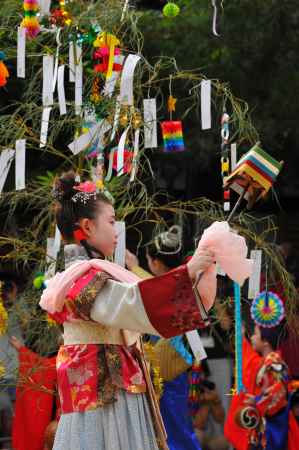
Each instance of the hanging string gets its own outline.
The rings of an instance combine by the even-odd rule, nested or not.
[[[121,21],[122,23],[124,19],[129,6],[129,0],[125,0],[122,12]]]
[[[240,394],[244,389],[243,381],[242,352],[242,328],[241,305],[241,292],[240,285],[234,282],[234,289],[235,311],[235,388],[234,393]]]

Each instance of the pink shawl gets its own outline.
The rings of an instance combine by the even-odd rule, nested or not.
[[[197,248],[206,248],[214,252],[215,260],[230,278],[241,285],[250,275],[252,271],[253,261],[247,258],[248,249],[244,237],[240,236],[231,230],[227,222],[215,222],[209,228],[205,230]],[[111,275],[117,281],[129,283],[135,283],[141,280],[138,276],[116,264],[104,260],[94,259],[87,261],[77,262],[61,273],[57,273],[49,282],[41,297],[40,306],[50,313],[61,312],[63,308],[65,299],[70,289],[75,281],[86,273],[89,269],[94,268],[104,271]],[[199,293],[207,310],[211,308],[215,300],[217,284],[216,279],[216,266],[214,263],[210,268],[206,270],[201,279],[198,286]]]
[[[41,297],[40,304],[41,308],[52,314],[62,311],[65,299],[74,282],[92,268],[98,269],[104,271],[110,275],[116,280],[121,282],[134,283],[138,282],[140,280],[138,276],[118,265],[105,260],[95,259],[77,262],[72,265],[62,273],[57,273],[49,282]]]

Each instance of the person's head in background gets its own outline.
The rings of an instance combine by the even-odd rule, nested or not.
[[[253,333],[251,337],[251,342],[253,347],[255,351],[263,356],[267,356],[269,353],[278,351],[281,346],[283,342],[287,337],[287,333],[285,321],[282,321],[279,325],[269,328],[261,327],[255,324]]]
[[[0,281],[2,284],[2,292],[4,304],[5,307],[11,307],[16,299],[18,292],[18,286],[16,278],[12,275],[8,274],[0,274]]]
[[[163,274],[179,266],[182,262],[182,231],[181,227],[174,225],[168,230],[157,235],[146,247],[146,256],[149,268],[153,275],[158,276]]]

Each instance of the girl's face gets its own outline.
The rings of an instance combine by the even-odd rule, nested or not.
[[[113,255],[117,244],[117,236],[115,226],[115,214],[113,206],[105,203],[101,203],[99,207],[99,212],[95,219],[89,219],[85,218],[80,221],[80,225],[82,229],[86,234],[88,238],[88,243],[102,253],[106,257]]]
[[[251,339],[251,343],[254,350],[259,353],[262,353],[262,351],[264,347],[264,343],[261,337],[261,335],[260,328],[256,325],[255,324],[253,336],[252,334]]]

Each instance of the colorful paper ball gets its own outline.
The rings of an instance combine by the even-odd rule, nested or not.
[[[263,327],[269,328],[277,326],[281,322],[285,316],[285,312],[284,307],[282,300],[278,296],[278,295],[270,291],[264,291],[257,296],[252,303],[251,308],[251,314],[252,318],[257,325]]]
[[[34,278],[33,282],[33,286],[37,289],[42,289],[44,286],[45,276],[43,274],[39,274]]]
[[[180,12],[180,7],[176,4],[172,2],[168,2],[164,7],[163,9],[163,13],[165,17],[170,18],[176,17]]]

